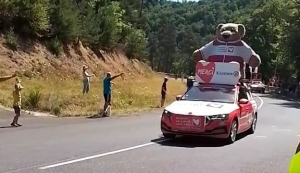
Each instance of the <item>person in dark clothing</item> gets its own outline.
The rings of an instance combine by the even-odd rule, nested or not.
[[[187,78],[187,89],[188,91],[190,87],[191,88],[193,85],[194,80],[193,80],[192,76],[191,76]]]
[[[167,84],[166,86],[168,79],[166,76],[164,79],[164,81],[161,88],[161,107],[164,107],[164,105],[167,93]]]

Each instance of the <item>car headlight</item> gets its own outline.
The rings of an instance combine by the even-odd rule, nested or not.
[[[171,116],[172,114],[170,111],[164,110],[163,113],[165,115]]]
[[[209,116],[209,119],[213,120],[217,120],[218,119],[223,120],[228,119],[229,115],[230,114],[218,114],[220,115],[215,115]]]

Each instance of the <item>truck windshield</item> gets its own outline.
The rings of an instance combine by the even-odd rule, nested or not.
[[[214,102],[227,103],[234,103],[235,99],[235,93],[236,89],[235,86],[231,86],[213,85],[209,85],[207,86],[194,86],[189,89],[182,97],[181,100],[200,101]]]

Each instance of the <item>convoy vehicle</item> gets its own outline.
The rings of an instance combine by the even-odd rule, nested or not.
[[[263,81],[257,80],[252,80],[250,84],[251,92],[254,92],[265,93],[266,87],[266,85],[261,82]]]
[[[237,134],[244,132],[250,133],[251,134],[255,132],[258,115],[258,106],[249,89],[242,84],[239,83],[239,64],[235,62],[226,63],[216,62],[209,62],[199,61],[196,66],[195,82],[193,86],[182,95],[178,95],[175,101],[164,109],[161,116],[161,130],[165,138],[174,138],[178,135],[201,136],[226,139],[229,144],[235,142]]]

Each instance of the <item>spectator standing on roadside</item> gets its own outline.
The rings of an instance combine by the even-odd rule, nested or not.
[[[168,77],[166,77],[165,76],[164,81],[161,88],[161,107],[164,107],[166,97],[167,93],[167,85]]]
[[[115,84],[111,81],[118,77],[124,74],[123,72],[117,75],[113,76],[112,77],[111,72],[107,72],[106,76],[103,80],[103,93],[105,102],[104,107],[104,116],[107,116],[107,109],[109,105],[110,107],[111,103],[111,94],[112,90],[111,88],[111,84]]]
[[[23,126],[20,124],[18,124],[18,120],[20,116],[21,110],[21,91],[24,87],[21,85],[21,81],[17,78],[16,79],[16,83],[14,87],[16,89],[13,92],[13,106],[15,114],[15,116],[12,121],[11,126],[17,127],[19,126]]]
[[[90,88],[90,77],[94,76],[96,75],[92,74],[90,75],[87,71],[88,67],[85,65],[84,64],[82,73],[83,77],[83,95],[88,93]]]
[[[16,77],[16,73],[14,73],[14,74],[10,76],[6,76],[0,77],[0,82],[3,82],[15,77]]]
[[[187,90],[189,90],[193,85],[193,81],[194,83],[193,78],[193,76],[189,76],[187,79]]]

